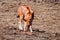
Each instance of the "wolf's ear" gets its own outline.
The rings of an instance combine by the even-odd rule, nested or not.
[[[27,9],[31,12],[29,13],[33,13],[33,11],[30,6],[27,6]]]
[[[33,13],[33,12],[30,8],[30,12]]]
[[[30,12],[33,13],[33,10],[29,7]]]

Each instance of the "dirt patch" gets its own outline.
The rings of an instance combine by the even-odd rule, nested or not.
[[[25,0],[27,1],[23,0],[0,0],[0,40],[60,40],[60,4],[47,3],[38,1],[39,0],[31,0],[29,1]],[[19,18],[17,18],[17,10],[21,3],[23,3],[24,2],[31,6],[31,7],[34,12],[34,19],[32,23],[33,32],[32,35],[28,35],[29,33],[29,32],[25,33],[20,31],[18,28],[18,24]],[[31,34],[32,33],[30,33],[30,34]]]

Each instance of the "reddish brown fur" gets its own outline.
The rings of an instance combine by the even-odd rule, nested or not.
[[[31,9],[28,5],[24,4],[22,4],[18,9],[18,13],[20,25],[21,24],[23,19],[25,23],[24,27],[25,25],[25,31],[28,31],[29,29],[30,21],[32,18],[33,11]],[[23,30],[24,30],[24,29],[23,28]]]

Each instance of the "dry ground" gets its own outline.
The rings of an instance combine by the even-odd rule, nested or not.
[[[39,0],[35,1],[33,0],[26,2],[28,1],[22,0],[0,0],[0,40],[60,40],[60,4],[56,4],[50,3],[40,2]],[[32,25],[33,31],[34,31],[32,35],[28,35],[23,33],[24,32],[20,32],[18,28],[18,24],[19,18],[17,18],[17,10],[19,6],[22,2],[24,2],[30,5],[32,9],[34,12],[34,19]]]

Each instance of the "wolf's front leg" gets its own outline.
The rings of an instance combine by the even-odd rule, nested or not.
[[[23,30],[22,23],[23,22],[19,22],[19,30]]]
[[[33,32],[32,27],[31,25],[29,28],[30,32]]]
[[[29,22],[27,21],[25,21],[24,24],[24,31],[27,32],[29,28],[28,26]]]

